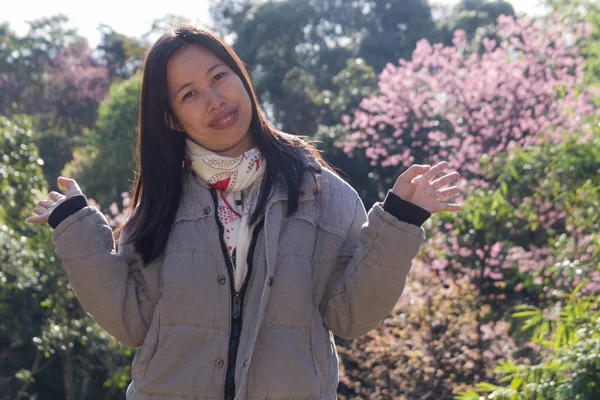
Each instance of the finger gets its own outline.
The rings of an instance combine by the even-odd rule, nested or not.
[[[440,201],[450,197],[460,192],[459,188],[455,186],[452,187],[443,189],[437,191],[438,195],[438,201]]]
[[[433,211],[434,212],[451,212],[460,211],[462,208],[462,206],[458,204],[452,203],[437,203],[437,205]]]
[[[46,209],[39,207],[35,207],[33,210],[33,212],[39,215],[43,214],[47,212],[47,209]]]
[[[53,191],[49,193],[49,196],[52,200],[56,201],[64,197],[66,197],[65,196],[57,192]]]
[[[59,176],[57,180],[58,183],[63,187],[68,190],[72,189],[79,188],[79,187],[76,181],[72,179],[60,176]]]
[[[46,224],[48,221],[48,216],[46,215],[42,215],[38,216],[31,216],[27,218],[26,217],[26,222],[36,224]]]
[[[38,205],[44,208],[48,208],[52,206],[56,202],[49,200],[42,200],[38,202]]]
[[[418,176],[422,175],[423,174],[428,171],[431,167],[430,165],[421,165],[415,164],[410,167],[404,172],[400,175],[398,179],[405,182],[409,182],[411,181]]]
[[[434,189],[437,190],[455,181],[459,178],[460,178],[460,174],[457,172],[453,172],[451,173],[443,176],[438,179],[437,179],[431,183]]]
[[[448,167],[448,162],[444,161],[443,161],[430,168],[427,172],[426,171],[423,175],[429,180],[433,178],[439,174],[441,172]]]

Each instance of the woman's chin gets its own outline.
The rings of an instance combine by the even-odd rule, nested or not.
[[[223,145],[216,147],[210,148],[205,146],[207,149],[212,151],[221,156],[236,157],[244,153],[249,150],[253,147],[253,142],[251,139],[251,135],[247,134],[238,141],[238,142],[227,145]],[[250,140],[247,139],[250,138]]]

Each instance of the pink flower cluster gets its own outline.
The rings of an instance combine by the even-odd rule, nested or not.
[[[347,115],[342,118],[350,134],[337,144],[348,153],[363,148],[373,165],[407,167],[415,162],[434,163],[442,159],[449,161],[451,168],[456,168],[475,177],[480,175],[478,160],[485,154],[491,157],[514,146],[523,146],[535,142],[548,133],[553,140],[560,140],[563,130],[581,129],[582,119],[593,111],[591,88],[583,88],[583,60],[575,43],[575,39],[591,34],[588,24],[564,26],[557,15],[544,27],[541,22],[502,16],[497,21],[499,41],[484,39],[482,55],[467,51],[467,43],[464,31],[456,31],[453,46],[433,45],[425,40],[419,42],[410,61],[400,60],[398,65],[388,64],[379,77],[379,94],[363,100],[353,118]]]
[[[53,63],[47,67],[44,79],[48,87],[50,98],[60,98],[67,97],[66,91],[70,94],[67,96],[78,102],[84,102],[88,100],[92,100],[96,103],[100,102],[108,93],[110,83],[108,71],[106,67],[94,65],[91,55],[91,52],[86,41],[80,41],[68,47],[61,49]]]

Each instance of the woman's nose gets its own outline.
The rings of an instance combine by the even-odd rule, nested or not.
[[[226,102],[226,98],[218,92],[210,89],[209,93],[207,105],[207,110],[208,112],[212,112],[221,108]]]

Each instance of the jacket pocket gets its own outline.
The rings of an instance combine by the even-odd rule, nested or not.
[[[142,345],[135,355],[132,368],[132,375],[135,380],[142,380],[145,374],[149,364],[156,352],[158,346],[159,336],[159,325],[160,303],[156,305],[152,321],[143,343]]]
[[[249,370],[248,389],[248,397],[261,399],[270,398],[306,398],[315,397],[321,392],[319,379],[316,373],[312,356],[310,331],[283,326],[267,328],[262,328],[258,336],[253,352]]]
[[[164,317],[159,327],[160,335],[158,346],[146,369],[142,381],[136,385],[139,391],[160,399],[169,398],[197,398],[201,394],[201,398],[222,398],[223,382],[229,337],[227,331],[201,323],[186,323],[178,324],[164,323]]]

